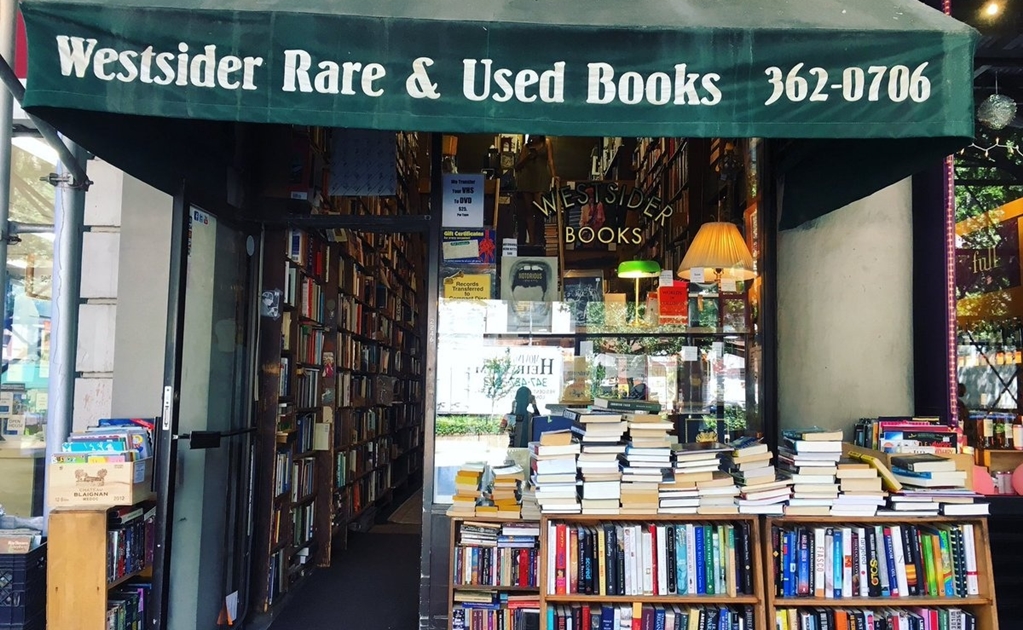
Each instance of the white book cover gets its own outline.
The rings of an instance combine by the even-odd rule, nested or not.
[[[830,530],[826,530],[825,537],[825,592],[824,596],[828,599],[834,598],[834,544],[833,535]]]
[[[971,524],[963,524],[963,534],[966,560],[967,582],[967,595],[979,595],[979,585],[977,559],[976,552],[974,532],[974,526]]]
[[[556,527],[553,522],[549,522],[547,536],[547,567],[554,567],[556,563]],[[549,570],[547,573],[547,590],[548,594],[556,594],[555,583],[555,572]]]
[[[823,528],[815,528],[814,533],[814,597],[821,598],[825,596],[825,564],[826,560],[825,547],[825,540],[826,530]]]
[[[634,553],[633,547],[634,543],[632,527],[626,526],[622,528],[623,530],[623,538],[624,542],[623,551],[627,567]],[[624,577],[625,595],[634,595],[634,588],[631,571],[624,571]]]
[[[642,531],[642,551],[643,595],[653,595],[653,571],[652,562],[654,550],[653,547],[653,537],[650,531]]]
[[[631,558],[631,572],[632,572],[634,595],[643,595],[643,547],[642,528],[638,525],[634,525],[630,527],[633,531],[633,552]]]
[[[859,597],[869,597],[868,570],[866,552],[866,536],[864,527],[856,528],[857,536],[857,545],[859,576]]]
[[[842,585],[842,598],[848,598],[853,596],[852,589],[852,529],[848,527],[842,529],[843,576]]]
[[[875,537],[877,545],[878,569],[882,592],[888,591],[890,583],[889,581],[887,557],[888,557],[886,543],[882,526],[875,526]]]
[[[697,593],[696,580],[696,568],[695,551],[696,547],[695,540],[695,524],[687,524],[686,529],[687,549],[689,552],[686,559],[687,563],[687,593],[692,594]]]
[[[894,562],[896,569],[896,582],[898,586],[900,596],[904,597],[908,596],[908,580],[906,570],[906,566],[905,551],[902,537],[901,526],[893,525],[891,528],[894,558]]]
[[[656,525],[657,554],[657,560],[658,570],[656,595],[668,595],[667,566],[667,528],[663,525]]]

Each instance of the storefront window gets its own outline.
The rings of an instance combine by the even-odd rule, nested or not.
[[[445,180],[440,276],[436,416],[435,502],[449,502],[459,467],[473,461],[499,465],[510,459],[529,469],[527,445],[544,429],[570,428],[565,408],[624,407],[662,415],[673,423],[679,442],[722,441],[760,432],[759,244],[757,182],[760,145],[756,141],[643,138],[555,138],[536,140],[521,136],[450,136],[444,145],[448,156]],[[742,251],[738,261],[718,263],[721,247]]]
[[[3,440],[0,444],[0,505],[5,513],[20,516],[37,516],[42,513],[43,473],[42,468],[50,361],[51,301],[53,258],[53,231],[21,234],[9,247],[7,265],[8,277],[4,329],[2,386],[0,390],[0,424]],[[13,140],[10,219],[15,222],[37,226],[52,226],[54,219],[55,188],[41,179],[55,171],[56,153],[41,140],[30,137],[18,137]]]

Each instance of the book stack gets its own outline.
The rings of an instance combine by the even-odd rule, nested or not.
[[[900,608],[880,607],[876,609],[861,609],[849,610],[792,608],[776,609],[775,627],[802,630],[813,630],[820,628],[952,628],[967,630],[976,630],[978,626],[977,615],[961,608],[942,608],[926,607]]]
[[[945,597],[967,598],[979,595],[974,525],[968,523],[932,525],[898,524],[855,524],[826,527],[822,525],[773,527],[771,532],[774,555],[774,574],[778,597],[855,598]]]
[[[674,427],[671,423],[662,420],[659,415],[640,413],[630,413],[625,416],[628,425],[629,441],[624,453],[620,458],[622,475],[621,494],[621,514],[656,514],[659,507],[659,489],[671,469],[672,441],[668,433]]]
[[[476,516],[476,506],[482,497],[481,481],[486,468],[485,463],[465,463],[458,471],[455,478],[455,493],[452,499],[452,505],[447,512],[447,516]]]
[[[788,478],[792,485],[792,494],[785,511],[785,515],[829,515],[841,488],[837,482],[837,465],[842,456],[842,431],[807,430],[785,431],[779,453],[779,468]]]
[[[946,454],[958,452],[958,446],[964,443],[961,430],[942,423],[938,417],[879,417],[875,419],[860,419],[854,430],[854,445],[890,453],[909,452],[915,453]]]
[[[722,463],[723,470],[729,472],[736,482],[739,492],[739,497],[736,502],[740,513],[751,514],[780,515],[784,512],[784,504],[790,495],[790,481],[784,476],[780,477],[771,462],[773,455],[766,445],[756,438],[744,437],[730,443]]]
[[[574,421],[572,430],[581,443],[581,451],[577,461],[579,474],[582,480],[582,514],[611,515],[618,514],[620,506],[621,474],[617,457],[625,452],[625,446],[622,441],[627,425],[620,413],[594,410],[569,408],[564,411],[564,416]]]
[[[454,593],[451,623],[451,630],[469,630],[480,628],[538,629],[540,625],[539,597],[535,595],[526,595],[504,592],[465,590],[459,590]]]
[[[672,444],[672,465],[671,474],[666,476],[659,486],[659,512],[666,514],[696,514],[700,503],[698,483],[713,481],[721,466],[721,456],[724,450],[720,445],[713,443]]]
[[[882,486],[882,479],[878,473],[870,464],[847,458],[843,458],[838,461],[836,469],[836,477],[840,486],[840,492],[831,509],[831,516],[857,517],[862,516],[875,516],[878,508],[884,506],[886,494]]]
[[[523,470],[518,464],[510,464],[499,467],[491,468],[492,483],[489,493],[488,506],[477,506],[476,515],[491,516],[498,518],[518,519],[521,514],[519,499],[520,486]]]
[[[754,630],[754,610],[752,606],[736,606],[676,604],[609,604],[598,606],[579,604],[548,606],[547,628],[611,628],[615,630],[637,628],[705,628],[710,629],[724,628],[746,630]]]
[[[955,461],[933,454],[922,453],[918,454],[894,454],[889,457],[892,475],[902,488],[889,497],[889,510],[903,514],[942,515],[950,516],[983,515],[988,513],[988,505],[974,502],[978,495],[966,487],[967,473],[956,469]]]
[[[521,518],[525,520],[539,520],[541,517],[541,510],[537,501],[535,488],[527,486],[521,489]]]
[[[531,480],[536,489],[535,496],[542,513],[581,513],[581,507],[578,495],[577,466],[577,458],[580,451],[580,443],[574,440],[571,431],[542,432],[539,442],[529,442],[532,476]]]

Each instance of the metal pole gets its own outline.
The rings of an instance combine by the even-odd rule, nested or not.
[[[51,323],[51,349],[46,432],[46,444],[47,462],[52,453],[58,451],[70,432],[72,426],[81,279],[81,266],[85,197],[85,191],[67,184],[57,185],[54,219],[54,262],[52,276]],[[75,144],[68,142],[72,157],[79,164],[84,163],[86,152]],[[49,484],[47,484],[44,499],[44,515],[48,516],[50,509]],[[58,163],[58,174],[65,175],[69,169],[63,163]]]
[[[7,90],[0,90],[0,322],[6,330],[8,283],[7,265],[8,233],[8,225],[10,206],[10,181],[12,142],[12,114],[13,100],[11,92]],[[0,54],[5,62],[12,63],[14,58],[16,35],[17,0],[0,0]],[[0,373],[0,384],[4,380],[3,373]]]

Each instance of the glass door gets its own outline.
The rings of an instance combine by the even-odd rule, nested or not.
[[[251,361],[255,351],[250,340],[253,289],[256,278],[252,272],[258,268],[256,236],[229,225],[199,208],[189,207],[183,317],[179,371],[178,422],[173,501],[167,629],[174,630],[215,629],[230,600],[245,602],[252,456]]]

